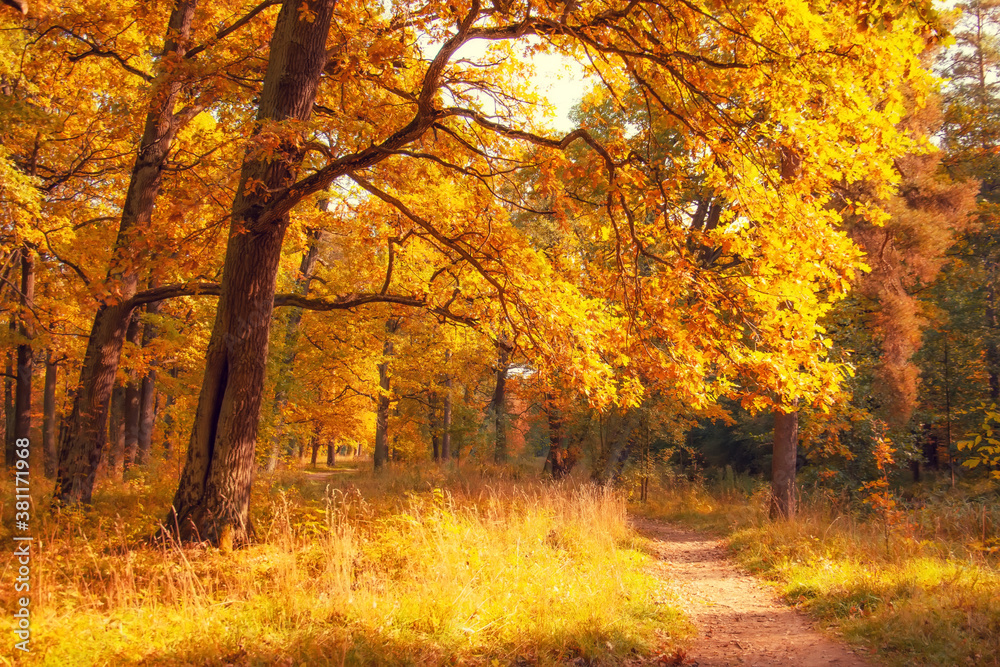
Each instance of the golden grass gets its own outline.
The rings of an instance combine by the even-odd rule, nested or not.
[[[580,658],[590,664],[621,664],[637,656],[671,653],[690,630],[679,612],[663,602],[658,581],[644,571],[648,559],[626,522],[625,500],[611,491],[579,483],[555,485],[534,478],[514,479],[509,474],[430,470],[373,475],[369,473],[281,473],[257,480],[253,505],[258,544],[227,554],[215,548],[145,544],[169,504],[174,480],[165,466],[122,484],[101,486],[91,510],[51,514],[36,506],[32,531],[40,540],[32,561],[32,653],[21,663],[61,665],[434,664],[550,664]],[[14,592],[9,584],[0,595],[5,609],[13,609]],[[3,505],[4,538],[9,544],[10,506]],[[4,561],[5,581],[11,581],[12,559]],[[8,499],[13,490],[5,483],[0,491]]]
[[[651,490],[647,513],[724,534],[741,565],[772,580],[785,599],[827,622],[848,640],[865,646],[883,662],[893,665],[1000,665],[1000,572],[994,546],[1000,522],[1000,502],[995,491],[972,487],[946,492],[919,491],[909,508],[904,508],[887,536],[883,522],[866,514],[855,501],[818,489],[804,495],[794,522],[771,522],[767,517],[767,486],[742,481],[743,488],[680,483]]]

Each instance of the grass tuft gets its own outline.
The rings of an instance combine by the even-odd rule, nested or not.
[[[167,472],[154,470],[99,489],[92,509],[47,513],[36,507],[32,527],[39,540],[32,562],[32,652],[25,664],[80,665],[289,665],[293,664],[436,665],[552,664],[579,659],[588,664],[622,664],[636,656],[672,653],[691,630],[679,611],[664,602],[660,582],[645,571],[648,562],[626,520],[626,502],[615,492],[577,482],[556,485],[521,475],[434,469],[383,474],[283,472],[258,480],[252,505],[259,543],[231,552],[205,547],[146,543],[168,507],[174,481]],[[8,587],[0,596],[11,609],[14,592]]]
[[[995,548],[1000,520],[1000,503],[994,490],[972,486],[946,492],[932,487],[911,490],[898,523],[887,532],[881,521],[850,498],[817,488],[803,494],[795,521],[770,521],[767,516],[768,487],[747,478],[724,486],[673,480],[650,491],[650,503],[640,511],[724,535],[741,566],[770,580],[787,600],[828,623],[849,641],[863,645],[891,665],[1000,665],[1000,561]]]

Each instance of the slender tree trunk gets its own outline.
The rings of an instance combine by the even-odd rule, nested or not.
[[[386,337],[383,347],[383,362],[378,364],[379,378],[379,392],[377,401],[376,426],[373,460],[374,469],[379,470],[387,463],[389,454],[388,449],[388,422],[390,402],[389,392],[390,388],[390,382],[388,358],[392,356],[394,347],[392,337],[398,329],[400,321],[396,318],[391,318],[385,323]]]
[[[20,253],[22,270],[20,290],[21,309],[19,331],[22,341],[17,348],[17,376],[15,396],[14,429],[14,439],[29,439],[31,426],[32,392],[32,379],[34,363],[34,355],[31,341],[34,336],[33,316],[30,309],[34,300],[35,264],[32,252],[25,246]]]
[[[798,437],[798,412],[784,413],[776,410],[775,415],[772,466],[772,488],[770,508],[770,515],[772,519],[782,518],[787,519],[795,518],[795,483]]]
[[[125,451],[123,463],[123,472],[136,464],[139,431],[141,388],[141,382],[134,372],[130,372],[128,381],[125,387],[124,418],[124,443]],[[126,339],[132,346],[138,346],[140,341],[143,327],[139,320],[138,313],[134,313],[126,333]]]
[[[566,459],[567,453],[564,424],[562,414],[551,395],[546,395],[546,411],[549,430],[550,447],[547,459],[547,464],[554,479],[559,479],[565,476],[569,471],[569,463]]]
[[[239,188],[233,202],[230,232],[216,317],[207,353],[205,374],[184,469],[167,524],[184,540],[208,540],[227,548],[253,538],[249,507],[258,427],[277,271],[289,215],[265,223],[271,193],[280,192],[293,183],[304,155],[299,141],[291,137],[276,150],[281,155],[263,160],[249,154],[244,160]],[[259,121],[307,120],[310,116],[318,84],[326,59],[326,45],[335,0],[314,0],[308,4],[312,20],[300,20],[301,1],[285,0],[278,15],[260,100]]]
[[[991,403],[1000,403],[1000,339],[1000,328],[996,308],[996,288],[995,283],[997,279],[995,266],[991,264],[988,268],[987,275],[989,286],[987,293],[987,302],[985,310],[986,326],[986,361],[990,398]]]
[[[451,457],[451,432],[452,410],[452,395],[453,381],[450,372],[447,372],[444,382],[445,392],[444,391],[441,421],[441,460],[445,462],[449,461]],[[452,356],[451,350],[446,350],[445,357],[447,366],[449,364]]]
[[[175,401],[174,394],[171,390],[167,395],[164,408],[163,417],[163,444],[164,458],[168,458],[173,450],[172,441],[177,435],[174,430],[174,426],[176,421],[171,408]],[[168,373],[171,379],[176,379],[178,375],[178,371],[176,367],[171,367]]]
[[[292,308],[288,316],[284,341],[284,357],[278,371],[274,402],[275,429],[271,444],[271,450],[266,465],[266,470],[271,473],[276,469],[280,454],[280,445],[283,433],[283,417],[293,377],[291,370],[296,356],[300,325],[303,311],[299,308]],[[295,287],[295,293],[304,296],[308,295],[312,279],[315,273],[322,237],[321,230],[308,230],[309,243],[302,259]]]
[[[174,113],[182,87],[182,78],[165,72],[155,80],[143,133],[124,202],[112,260],[106,281],[121,300],[100,307],[94,319],[70,414],[60,428],[59,461],[55,496],[56,502],[90,503],[97,471],[103,454],[109,405],[131,311],[125,302],[137,292],[139,272],[147,252],[139,238],[150,222],[173,140],[185,117]],[[179,59],[186,51],[197,0],[178,0],[169,20],[163,52],[168,59]]]
[[[432,449],[433,462],[440,462],[440,445],[439,430],[438,407],[438,396],[436,391],[428,391],[428,418]]]
[[[114,479],[121,479],[124,471],[125,453],[125,414],[126,390],[124,386],[119,384],[115,386],[112,393],[108,423],[109,451],[107,465],[107,474]]]
[[[314,436],[311,441],[311,467],[314,468],[316,467],[318,459],[318,453],[320,445],[318,437]]]
[[[16,348],[5,352],[4,403],[5,431],[4,454],[5,465],[11,468],[14,464],[16,447],[14,435],[15,429],[15,406],[14,397],[15,388]],[[16,331],[16,318],[11,314],[8,327],[13,335]]]
[[[949,340],[947,334],[944,337],[944,369],[946,412],[946,445],[948,456],[951,484],[953,488],[955,484],[955,459],[952,448],[952,429],[951,406],[950,372],[949,349]]]
[[[55,478],[57,469],[55,428],[56,418],[56,391],[58,364],[54,361],[52,351],[49,350],[46,357],[43,402],[42,446],[44,453],[44,475],[51,480]]]
[[[336,446],[334,442],[331,442],[327,448],[327,466],[331,468],[335,466],[336,462]]]
[[[489,411],[493,418],[495,427],[495,438],[494,459],[497,464],[505,463],[508,457],[506,437],[506,380],[509,358],[509,350],[502,340],[497,343],[497,356],[496,379],[494,393],[490,405]]]
[[[135,465],[148,465],[152,444],[152,436],[155,422],[156,392],[156,364],[151,364],[141,382],[138,411],[137,451],[135,461]],[[159,333],[152,321],[147,321],[143,327],[142,344],[143,349],[149,348]],[[146,305],[146,315],[158,315],[161,309],[162,302],[154,302]]]

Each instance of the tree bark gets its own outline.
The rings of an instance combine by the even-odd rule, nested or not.
[[[428,392],[428,417],[429,427],[432,449],[432,457],[434,462],[440,462],[440,444],[439,429],[438,406],[438,393],[432,390]]]
[[[336,463],[336,446],[334,442],[331,442],[327,448],[327,463],[326,461],[328,467],[334,467]]]
[[[114,479],[121,479],[124,471],[125,451],[125,413],[126,391],[124,386],[119,384],[114,387],[111,398],[108,425],[109,451],[107,465],[107,475]]]
[[[551,470],[552,478],[560,479],[570,472],[572,464],[568,459],[568,455],[563,417],[552,396],[546,395],[546,409],[549,432],[550,446],[547,463]]]
[[[4,402],[5,431],[4,454],[5,465],[11,468],[14,464],[16,447],[14,435],[15,425],[15,406],[14,397],[15,388],[16,348],[5,351]],[[16,319],[12,313],[9,322],[9,328],[12,334],[16,332]]]
[[[152,444],[152,437],[155,421],[156,393],[156,366],[152,363],[141,381],[138,410],[138,420],[137,451],[135,461],[135,465],[148,465]],[[148,348],[159,334],[153,322],[147,321],[143,327],[142,342],[143,349]],[[161,309],[163,302],[153,302],[146,305],[146,315],[158,315]]]
[[[44,383],[43,406],[42,445],[44,456],[44,473],[47,478],[55,479],[57,469],[55,428],[56,416],[56,391],[58,364],[54,361],[52,351],[48,350],[45,366],[46,370]]]
[[[998,277],[996,267],[991,263],[987,268],[987,279],[990,285],[987,291],[987,301],[985,310],[986,328],[986,361],[990,399],[993,404],[1000,403],[1000,339],[1000,326],[998,322],[996,307],[996,291],[995,282]]]
[[[316,467],[318,459],[318,453],[320,445],[318,437],[314,436],[311,441],[311,467],[314,468]]]
[[[29,439],[31,426],[32,380],[34,361],[34,354],[31,341],[34,336],[34,326],[30,309],[34,302],[35,264],[33,253],[25,246],[20,252],[21,266],[20,304],[21,304],[19,331],[22,341],[17,348],[17,375],[15,395],[14,428],[14,439]],[[13,465],[13,461],[9,460],[7,465]]]
[[[272,472],[276,469],[280,456],[280,446],[284,422],[283,417],[293,376],[290,370],[296,358],[300,324],[303,310],[294,306],[288,316],[284,341],[284,357],[278,371],[274,402],[275,429],[271,444],[271,449],[266,466],[267,472]],[[303,296],[308,295],[312,279],[315,273],[323,233],[318,230],[308,230],[309,243],[303,256],[295,286],[294,293]]]
[[[141,389],[141,384],[134,372],[130,372],[124,395],[124,448],[123,471],[126,471],[136,463],[139,430]],[[139,320],[138,313],[133,313],[126,335],[126,340],[135,347],[140,343],[143,326]]]
[[[293,183],[304,152],[296,137],[290,137],[277,148],[278,156],[261,159],[249,153],[243,162],[240,184],[232,206],[231,224],[216,318],[208,347],[205,373],[184,468],[167,524],[183,541],[206,540],[226,548],[244,543],[253,537],[249,508],[257,434],[277,273],[288,214],[266,223],[271,196]],[[258,113],[259,122],[309,119],[322,70],[326,62],[326,44],[335,0],[314,0],[308,4],[312,20],[299,19],[300,0],[284,0],[274,32]]]
[[[173,450],[172,439],[177,436],[174,430],[175,418],[171,409],[175,401],[173,392],[167,392],[163,415],[163,446],[164,458],[169,457]],[[177,378],[178,372],[176,367],[172,367],[167,374],[173,379]]]
[[[796,513],[795,483],[798,437],[798,415],[795,411],[787,413],[775,411],[772,469],[772,487],[770,507],[770,515],[772,519],[793,519]]]
[[[166,67],[154,83],[143,133],[124,202],[114,251],[106,282],[118,301],[100,306],[95,316],[70,414],[60,428],[59,459],[55,497],[57,503],[89,503],[104,448],[109,405],[132,308],[125,302],[137,292],[140,269],[146,254],[138,238],[149,225],[174,137],[184,122],[185,116],[174,113],[183,84],[181,77],[171,74]],[[186,51],[197,0],[178,0],[168,22],[163,52],[165,60],[179,61]]]
[[[495,388],[489,409],[494,421],[495,431],[494,461],[499,464],[505,463],[508,456],[506,438],[506,380],[510,351],[501,339],[497,344],[497,359]]]
[[[392,356],[394,347],[392,337],[398,329],[400,322],[397,318],[390,318],[385,324],[386,337],[383,347],[383,362],[378,364],[379,378],[379,391],[376,406],[376,428],[373,459],[374,470],[380,470],[388,460],[388,421],[390,402],[389,394],[390,384],[388,358]]]
[[[443,399],[441,422],[441,461],[448,462],[451,457],[451,432],[452,410],[452,395],[453,381],[450,372],[447,372],[445,377],[444,384],[445,389]],[[446,365],[449,364],[452,356],[451,350],[446,350],[445,357],[446,361]]]

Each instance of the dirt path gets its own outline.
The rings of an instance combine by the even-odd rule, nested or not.
[[[639,532],[652,540],[657,560],[654,567],[667,583],[667,589],[677,595],[698,630],[698,635],[686,657],[685,664],[703,667],[741,666],[842,667],[867,667],[871,664],[857,655],[845,645],[821,634],[805,616],[780,602],[753,577],[738,570],[727,557],[721,543],[704,535],[662,522],[633,516],[633,523]]]

